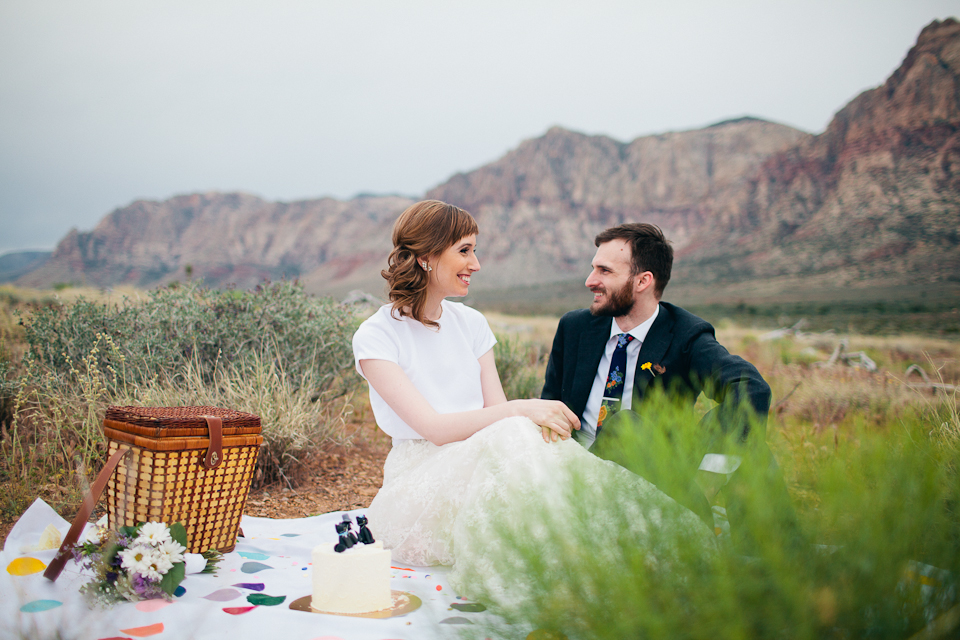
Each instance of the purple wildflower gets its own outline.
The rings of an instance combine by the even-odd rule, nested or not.
[[[131,582],[131,585],[135,594],[142,599],[146,599],[146,591],[148,590],[149,584],[140,574],[133,574],[133,578]]]

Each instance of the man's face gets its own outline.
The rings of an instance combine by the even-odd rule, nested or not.
[[[635,303],[634,292],[635,276],[631,275],[632,265],[632,254],[630,246],[626,241],[617,239],[600,245],[592,262],[592,270],[584,285],[594,293],[594,298],[590,308],[591,313],[596,316],[615,317],[625,316],[632,310]]]

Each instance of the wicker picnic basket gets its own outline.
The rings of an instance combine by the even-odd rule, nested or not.
[[[182,523],[186,529],[190,553],[199,553],[212,549],[227,553],[235,547],[241,517],[252,481],[259,449],[262,442],[260,418],[254,415],[222,408],[198,406],[178,407],[111,407],[107,409],[104,421],[104,433],[108,440],[108,460],[93,486],[61,548],[60,556],[69,552],[68,541],[73,537],[73,544],[101,494],[106,490],[109,527],[113,529],[145,522]],[[52,562],[45,575],[53,581],[59,573],[65,558],[55,566]]]
[[[255,469],[257,455],[262,442],[260,418],[254,415],[222,408],[194,407],[108,407],[104,421],[104,434],[109,440],[108,455],[128,446],[132,451],[120,463],[106,486],[106,494],[109,526],[114,529],[149,521],[170,523],[181,522],[186,529],[189,543],[188,552],[197,553],[211,549],[230,552],[235,546],[239,524]],[[222,442],[219,446],[210,424],[210,418],[218,418],[222,425]]]

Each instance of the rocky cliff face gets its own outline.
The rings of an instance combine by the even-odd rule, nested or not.
[[[627,143],[555,128],[478,170],[457,175],[425,194],[464,207],[476,216],[481,228],[479,243],[483,269],[474,282],[477,289],[505,288],[585,278],[594,249],[591,238],[602,229],[625,221],[649,221],[661,226],[677,247],[677,275],[690,281],[719,284],[752,279],[803,278],[820,287],[960,280],[960,48],[960,24],[948,19],[926,27],[898,70],[882,86],[864,93],[838,112],[825,132],[816,136],[751,117],[723,122],[704,129],[642,137]],[[18,280],[34,287],[75,280],[103,286],[124,282],[146,287],[185,277],[186,265],[212,285],[252,286],[264,278],[299,277],[312,292],[339,292],[360,287],[379,294],[393,219],[413,201],[399,197],[363,197],[344,202],[328,199],[276,204],[245,194],[195,194],[158,202],[139,201],[109,214],[91,233],[70,232],[44,266]]]
[[[900,67],[882,86],[863,93],[838,112],[825,132],[765,160],[751,187],[749,202],[741,211],[738,226],[748,234],[709,246],[685,266],[723,264],[723,268],[706,269],[716,280],[764,278],[786,275],[820,276],[821,282],[843,287],[860,282],[893,283],[960,281],[960,23],[951,19],[926,26]]]
[[[162,202],[139,201],[106,216],[90,233],[72,231],[59,243],[49,262],[18,281],[26,286],[45,286],[55,282],[79,282],[102,287],[122,283],[148,287],[186,278],[188,264],[193,278],[203,278],[208,284],[253,287],[265,278],[299,277],[319,291],[324,289],[325,280],[350,283],[359,267],[383,257],[393,219],[413,201],[398,197],[363,197],[344,202],[329,198],[289,203],[268,202],[249,194],[209,194],[182,195]]]
[[[698,130],[642,137],[625,144],[604,136],[588,136],[555,127],[539,138],[525,142],[498,161],[467,174],[459,174],[427,193],[427,197],[457,203],[474,213],[481,228],[481,246],[485,272],[476,280],[482,287],[523,285],[585,276],[595,249],[591,240],[601,229],[628,221],[642,220],[659,224],[681,252],[687,248],[705,226],[730,226],[750,199],[751,178],[770,154],[790,148],[811,136],[795,129],[753,118],[742,118]]]

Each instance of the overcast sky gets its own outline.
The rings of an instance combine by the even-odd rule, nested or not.
[[[754,115],[819,134],[836,111],[862,91],[881,84],[900,63],[925,24],[959,13],[957,3],[933,0],[591,1],[260,0],[0,0],[0,250],[51,248],[72,226],[88,231],[108,212],[140,198],[163,199],[182,193],[241,190],[274,200],[351,196],[363,192],[419,195],[458,172],[477,168],[554,125],[626,141],[642,135],[701,127],[733,116]]]

